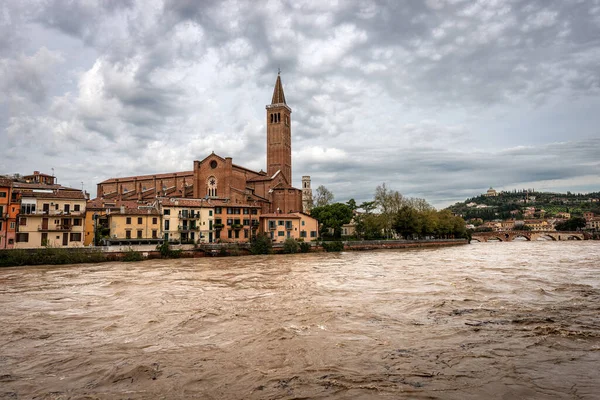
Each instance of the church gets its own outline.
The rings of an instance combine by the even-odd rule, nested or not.
[[[113,178],[103,181],[97,185],[97,199],[145,202],[161,197],[176,198],[190,198],[210,200],[215,204],[221,204],[231,207],[250,207],[259,209],[261,214],[302,212],[309,213],[312,202],[312,191],[310,187],[310,177],[306,176],[302,177],[302,189],[292,188],[291,117],[292,111],[286,101],[280,75],[278,74],[273,92],[271,103],[266,106],[266,171],[256,171],[234,164],[232,157],[225,157],[212,153],[203,159],[193,161],[193,170],[149,175]]]

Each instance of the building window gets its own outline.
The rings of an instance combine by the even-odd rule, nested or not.
[[[245,226],[249,226],[250,224],[250,220],[246,219],[243,220],[243,225]]]
[[[126,232],[126,239],[131,239],[131,232],[132,231],[128,230]]]
[[[64,211],[65,213],[69,213],[70,211],[70,204],[64,204]]]
[[[310,233],[311,238],[315,238],[317,235],[316,236],[316,231],[311,231],[311,235]]]
[[[3,192],[5,191],[1,192],[0,193],[0,198],[6,198],[7,196],[7,192]]]
[[[230,230],[228,232],[228,238],[230,239],[232,238],[233,232],[234,231]]]
[[[1,220],[0,222],[0,233],[2,230],[2,224],[3,224]]]
[[[27,224],[27,218],[23,218],[23,217],[19,219],[19,225],[22,226],[26,226]]]
[[[210,176],[207,181],[207,196],[210,197],[217,197],[217,180],[214,176]]]
[[[75,204],[74,207],[74,211],[76,212],[80,211],[80,206],[79,204]]]
[[[214,211],[216,215],[217,214],[221,214],[222,212],[222,208],[220,207],[215,207]]]
[[[81,226],[82,224],[82,220],[79,218],[74,218],[73,221],[73,226]]]
[[[286,229],[292,229],[292,221],[286,221],[285,225]]]
[[[307,232],[305,231],[301,231],[300,233],[300,237],[305,238],[307,237]]]
[[[70,236],[70,240],[71,242],[76,241],[81,241],[81,233],[71,233]]]
[[[227,225],[230,226],[233,224],[233,219],[227,219]]]
[[[152,238],[155,239],[157,238],[157,230],[152,230]]]
[[[213,216],[213,211],[211,210],[209,210],[209,216]]]
[[[249,213],[249,209],[245,208],[243,210],[243,214],[246,215],[250,214]]]
[[[157,217],[153,217],[152,220],[152,224],[155,225],[157,224]]]
[[[278,236],[283,237],[281,236],[285,236],[285,232],[283,231],[279,231],[278,234]]]
[[[142,238],[143,232],[142,230],[137,230],[137,238],[140,239]]]
[[[301,222],[302,227],[303,226],[305,226],[305,222],[303,219]]]
[[[131,217],[126,217],[126,224],[130,225],[131,223]]]
[[[142,217],[138,217],[137,222],[138,225],[141,225],[143,223],[143,219]]]
[[[276,222],[274,221],[269,221],[269,229],[276,229]]]
[[[167,232],[170,228],[170,222],[169,220],[165,220],[164,228]]]
[[[17,242],[28,242],[29,237],[29,233],[17,233],[17,238],[16,236]]]
[[[13,230],[15,229],[15,222],[10,222],[10,229]]]
[[[164,215],[170,215],[170,209],[164,209]]]
[[[279,226],[284,226],[284,221],[283,220],[279,220],[278,223]]]
[[[22,204],[21,207],[21,214],[35,214],[36,205],[34,204]]]

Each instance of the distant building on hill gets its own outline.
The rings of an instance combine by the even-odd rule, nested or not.
[[[496,190],[491,187],[490,187],[484,195],[484,196],[489,197],[496,197],[498,195]]]

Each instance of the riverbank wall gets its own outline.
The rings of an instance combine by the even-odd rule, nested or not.
[[[250,243],[222,243],[220,244],[188,245],[171,245],[167,256],[152,245],[126,246],[105,246],[78,248],[9,249],[0,251],[0,267],[6,267],[27,265],[92,263],[114,261],[140,261],[144,259],[218,257],[251,255]],[[343,241],[343,251],[371,251],[385,249],[401,249],[449,246],[469,244],[466,239],[440,239],[436,240],[389,240],[367,241]],[[327,243],[311,242],[310,252],[324,252]],[[275,255],[284,252],[283,244],[274,244],[272,251]]]

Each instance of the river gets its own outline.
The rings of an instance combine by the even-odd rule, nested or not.
[[[8,268],[0,269],[0,399],[320,399],[416,398],[420,399],[599,399],[600,391],[600,244],[594,241],[489,243],[430,249],[143,261],[138,263],[114,263]]]

